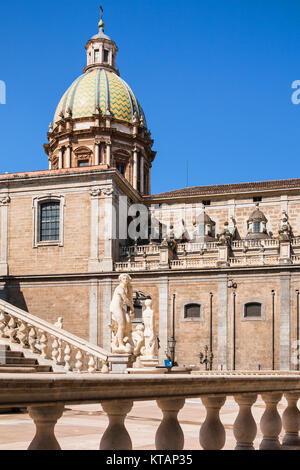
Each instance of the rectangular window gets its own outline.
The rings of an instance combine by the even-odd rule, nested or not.
[[[99,50],[95,50],[94,53],[94,62],[99,63],[100,63],[100,52]]]
[[[47,202],[40,205],[40,238],[39,236],[41,242],[54,241],[59,241],[60,235],[60,202]]]
[[[78,167],[88,167],[89,165],[89,161],[87,160],[83,160],[78,162]]]
[[[262,197],[253,197],[253,202],[257,203],[258,202],[262,202]]]
[[[201,308],[202,307],[198,304],[188,304],[190,305],[186,305],[184,311],[184,317],[185,319],[192,318],[200,318]]]
[[[244,314],[245,318],[254,317],[261,317],[261,304],[256,302],[252,302],[245,305],[245,310]]]
[[[103,57],[103,61],[106,63],[108,63],[109,59],[109,51],[105,49],[104,50]]]
[[[116,165],[117,170],[124,176],[125,176],[125,165],[123,164],[121,164],[117,162]]]
[[[253,233],[260,233],[260,222],[254,222],[253,225]]]
[[[202,203],[204,206],[210,206],[211,205],[211,201],[209,200],[203,200]]]

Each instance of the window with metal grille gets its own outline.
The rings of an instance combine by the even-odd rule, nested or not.
[[[60,202],[47,202],[40,205],[40,242],[47,241],[59,241],[60,229]]]
[[[198,304],[189,304],[185,306],[184,311],[184,317],[185,319],[190,318],[200,318],[201,310],[201,306]]]
[[[248,303],[245,305],[244,316],[245,318],[254,317],[261,317],[261,310],[262,306],[260,303],[256,302],[250,302],[252,303]]]
[[[260,222],[254,222],[253,225],[253,233],[260,233]]]

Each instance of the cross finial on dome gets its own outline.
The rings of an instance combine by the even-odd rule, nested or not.
[[[100,5],[100,10],[101,14],[100,21],[98,26],[100,27],[98,28],[104,30],[103,13],[103,7],[104,6]]]

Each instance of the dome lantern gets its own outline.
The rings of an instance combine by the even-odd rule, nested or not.
[[[87,65],[84,70],[84,74],[88,70],[94,67],[100,67],[105,68],[113,71],[118,74],[119,73],[116,67],[116,57],[118,49],[114,41],[108,36],[104,33],[103,10],[101,5],[101,16],[99,24],[99,32],[90,39],[86,45],[87,57]]]

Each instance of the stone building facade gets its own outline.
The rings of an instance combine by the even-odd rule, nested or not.
[[[87,65],[82,76],[77,79],[62,97],[48,131],[48,142],[45,146],[50,168],[43,171],[0,175],[0,295],[11,303],[53,323],[62,316],[65,329],[109,350],[111,341],[109,304],[120,273],[126,272],[132,276],[136,302],[136,324],[140,321],[140,312],[145,298],[152,297],[156,329],[160,345],[160,362],[164,360],[175,317],[176,359],[180,365],[199,365],[199,355],[206,345],[213,354],[213,369],[262,370],[299,368],[295,356],[295,343],[299,338],[300,242],[300,179],[191,188],[151,196],[151,168],[156,156],[144,113],[132,90],[120,77],[116,65],[117,46],[104,32],[104,24],[101,18],[98,33],[87,42]],[[129,228],[143,207],[147,216],[137,227],[144,235],[129,238]]]

